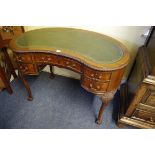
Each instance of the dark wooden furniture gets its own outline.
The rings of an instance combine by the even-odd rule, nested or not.
[[[155,128],[155,29],[153,26],[151,31],[150,36],[147,40],[144,46],[140,47],[132,70],[128,80],[127,83],[126,83],[121,86],[121,101],[120,112],[118,121],[118,125],[123,124],[125,124],[133,126],[140,128]]]
[[[9,93],[12,94],[12,92],[13,92],[11,88],[10,84],[9,80],[10,82],[11,75],[13,75],[15,79],[17,77],[11,60],[7,51],[7,48],[9,43],[13,37],[15,37],[19,35],[24,32],[24,31],[23,27],[19,26],[0,26],[0,47],[1,51],[0,52],[2,59],[0,59],[0,75],[1,83],[0,87],[1,89],[6,88]]]
[[[56,66],[69,69],[81,74],[81,86],[88,91],[92,93],[96,94],[100,96],[103,102],[101,108],[100,108],[98,117],[96,122],[101,125],[102,119],[102,115],[105,108],[113,97],[119,85],[123,75],[125,68],[129,61],[129,54],[124,46],[119,42],[107,36],[102,35],[94,32],[84,30],[67,28],[47,28],[43,29],[35,30],[24,33],[23,35],[12,40],[9,47],[13,50],[15,58],[17,63],[20,76],[28,92],[28,101],[33,99],[31,91],[29,86],[27,82],[24,77],[26,75],[38,75],[41,67],[49,64],[52,72],[52,66]]]
[[[11,76],[8,65],[6,61],[6,59],[4,59],[4,57],[3,53],[0,53],[0,58],[1,56],[0,62],[1,60],[0,67],[0,89],[3,90],[1,89],[6,88],[6,89],[10,95],[11,93],[12,95],[12,91],[13,92],[11,87],[10,84],[9,79],[10,81]]]

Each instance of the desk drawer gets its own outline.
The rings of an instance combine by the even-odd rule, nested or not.
[[[49,63],[54,64],[58,64],[58,57],[56,55],[50,54],[38,54],[38,53],[34,55],[34,58],[35,62],[44,63],[46,63],[51,64]]]
[[[105,92],[107,90],[109,82],[100,82],[96,80],[90,78],[84,77],[82,77],[82,81],[80,82],[82,82],[82,86],[88,90],[92,91],[93,92],[97,92],[95,93],[100,92]]]
[[[37,73],[35,65],[31,64],[27,64],[19,63],[18,66],[19,66],[19,70],[24,74],[36,74]]]
[[[109,80],[110,80],[111,74],[111,72],[107,72],[97,71],[92,69],[85,66],[84,69],[84,75],[89,77],[104,81]]]
[[[17,62],[31,63],[32,61],[32,55],[30,54],[17,54],[16,57]]]
[[[59,65],[73,70],[74,71],[81,73],[82,67],[82,66],[78,61],[71,59],[63,57],[59,57]]]

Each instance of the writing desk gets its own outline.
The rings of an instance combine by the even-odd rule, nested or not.
[[[113,97],[121,81],[125,68],[129,61],[129,54],[124,46],[119,42],[107,36],[97,33],[85,30],[69,28],[45,28],[41,29],[29,31],[11,41],[10,47],[13,51],[16,62],[17,62],[19,74],[28,92],[28,101],[33,99],[31,90],[28,83],[23,76],[28,75],[38,75],[40,70],[40,66],[50,65],[51,73],[52,75],[52,66],[56,66],[66,68],[81,74],[81,86],[88,91],[92,93],[96,94],[100,96],[103,102],[99,111],[98,117],[96,122],[101,125],[103,112],[105,108]]]

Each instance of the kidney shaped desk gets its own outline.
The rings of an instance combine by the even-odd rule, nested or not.
[[[19,74],[28,92],[28,100],[32,100],[32,95],[31,90],[28,83],[23,76],[28,75],[38,75],[41,67],[49,64],[52,73],[52,66],[56,66],[66,68],[76,72],[81,75],[81,86],[88,91],[92,93],[96,94],[100,96],[103,102],[99,111],[98,117],[96,122],[101,125],[103,112],[105,108],[110,101],[113,97],[121,81],[125,68],[129,61],[129,54],[124,46],[119,42],[115,40],[110,37],[97,33],[85,30],[70,28],[44,28],[26,32],[20,36],[12,40],[10,44],[10,47],[13,51],[16,62],[17,62]]]

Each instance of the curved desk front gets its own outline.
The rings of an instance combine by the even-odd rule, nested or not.
[[[56,66],[66,68],[81,74],[81,86],[88,91],[100,96],[103,102],[96,122],[101,125],[103,112],[105,108],[113,97],[121,81],[125,68],[129,61],[129,54],[124,46],[119,42],[107,36],[97,33],[85,30],[69,28],[45,28],[43,29],[33,30],[25,33],[11,41],[10,47],[13,51],[18,67],[19,74],[28,92],[28,99],[31,100],[33,99],[30,87],[24,77],[26,75],[38,75],[42,66],[50,65],[52,75],[52,66]]]

